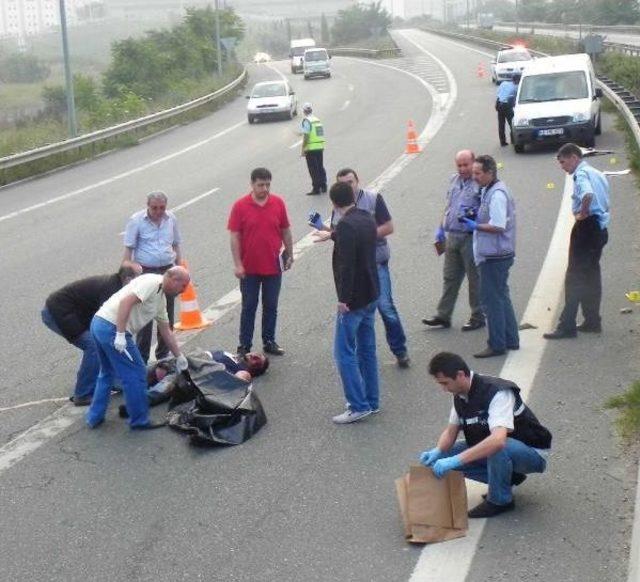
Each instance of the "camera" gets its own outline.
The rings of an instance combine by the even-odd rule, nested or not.
[[[460,212],[459,212],[457,217],[459,222],[464,223],[464,219],[469,219],[475,221],[477,218],[477,209],[473,207],[467,206],[461,206]]]

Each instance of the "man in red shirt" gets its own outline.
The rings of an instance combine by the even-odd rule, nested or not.
[[[263,348],[265,352],[276,355],[283,355],[284,351],[275,340],[278,301],[281,284],[282,270],[290,269],[293,262],[293,243],[286,206],[282,198],[270,193],[271,173],[267,168],[255,168],[251,174],[251,192],[234,203],[229,218],[227,227],[230,232],[230,239],[235,275],[240,281],[242,304],[238,353],[243,356],[251,350],[258,299],[262,288],[262,330]],[[281,256],[282,245],[285,249]]]

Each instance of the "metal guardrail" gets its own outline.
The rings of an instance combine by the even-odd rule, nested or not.
[[[245,67],[242,73],[230,83],[215,92],[174,107],[114,126],[103,129],[61,142],[48,145],[9,156],[0,158],[0,171],[25,164],[103,141],[135,131],[161,121],[165,121],[172,118],[225,97],[231,93],[246,80],[247,72]]]
[[[615,82],[603,76],[598,78],[598,83],[600,87],[609,100],[613,103],[623,116],[628,125],[632,131],[639,148],[640,146],[640,99]],[[506,44],[479,37],[446,31],[446,30],[427,27],[421,27],[422,30],[443,36],[453,38],[493,49],[497,49],[503,46],[508,46]],[[532,54],[542,57],[548,57],[548,54],[537,51],[529,50]]]
[[[385,49],[348,48],[337,47],[329,49],[330,55],[361,57],[378,59],[383,58],[391,58],[400,56],[401,52],[401,49],[397,47]]]

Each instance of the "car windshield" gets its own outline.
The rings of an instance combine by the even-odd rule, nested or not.
[[[527,52],[523,51],[509,51],[507,52],[502,52],[498,55],[497,62],[501,63],[510,62],[528,61],[532,59],[531,55]]]
[[[252,98],[275,97],[286,96],[286,89],[284,83],[268,83],[270,84],[259,85],[255,86],[252,93]]]
[[[318,61],[325,61],[329,58],[326,51],[311,51],[305,53],[305,61],[311,62]]]
[[[586,74],[582,71],[570,71],[566,72],[526,76],[521,80],[518,103],[542,102],[551,101],[588,98],[588,88]]]

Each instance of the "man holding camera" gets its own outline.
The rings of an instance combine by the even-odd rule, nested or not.
[[[436,248],[444,247],[443,288],[442,296],[438,304],[436,316],[422,320],[423,324],[433,327],[449,328],[453,311],[463,279],[466,275],[468,280],[469,300],[471,315],[467,323],[462,327],[462,331],[471,331],[484,327],[485,321],[479,298],[479,279],[473,255],[473,231],[463,222],[463,218],[475,219],[480,203],[479,187],[472,177],[472,171],[475,155],[471,150],[463,150],[456,153],[455,160],[458,172],[451,177],[446,197],[446,204],[441,222],[435,233]]]

